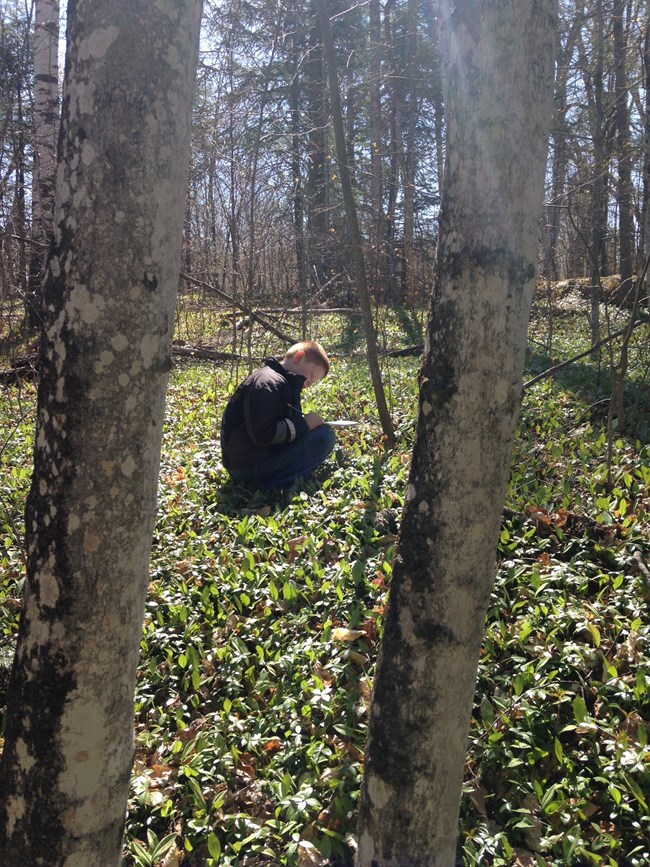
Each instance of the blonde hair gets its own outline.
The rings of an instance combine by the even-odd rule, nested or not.
[[[323,368],[325,372],[325,377],[329,373],[330,363],[328,356],[321,344],[313,340],[308,340],[296,343],[288,349],[284,356],[285,360],[291,359],[300,351],[304,352],[306,359],[311,362]]]

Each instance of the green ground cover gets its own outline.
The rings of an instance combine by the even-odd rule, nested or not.
[[[319,337],[338,352],[330,378],[307,395],[307,405],[328,418],[345,416],[362,422],[360,428],[339,435],[339,449],[314,483],[283,495],[255,494],[227,483],[217,446],[218,420],[229,391],[246,370],[200,362],[178,363],[171,376],[160,480],[159,509],[136,695],[136,757],[127,818],[126,860],[130,865],[291,865],[351,865],[354,849],[355,817],[374,664],[381,633],[412,442],[418,359],[388,359],[382,362],[399,435],[395,451],[385,456],[357,332],[337,320],[319,322]],[[633,433],[614,437],[608,473],[606,430],[607,371],[589,360],[531,388],[525,395],[498,553],[498,571],[487,622],[470,733],[461,816],[459,864],[642,865],[650,862],[650,751],[647,734],[650,714],[648,524],[650,505],[650,459],[645,424],[643,339],[633,359],[628,395]],[[0,708],[23,583],[22,512],[30,475],[33,387],[0,391],[3,438],[0,469]],[[566,316],[558,323],[550,350],[543,322],[534,327],[527,376],[583,348],[582,320]],[[386,317],[386,345],[408,345],[414,336]]]

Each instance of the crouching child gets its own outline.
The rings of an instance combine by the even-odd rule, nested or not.
[[[329,360],[322,346],[315,341],[303,341],[291,347],[280,362],[272,358],[266,360],[265,365],[239,385],[227,404],[222,420],[221,441],[223,463],[233,481],[261,488],[288,488],[298,479],[307,480],[326,459],[335,446],[335,433],[318,414],[311,412],[303,415],[301,408],[301,389],[310,387],[324,378],[329,371]]]

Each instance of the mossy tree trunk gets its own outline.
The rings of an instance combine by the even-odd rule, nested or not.
[[[533,292],[550,116],[557,9],[554,0],[455,0],[440,3],[447,125],[447,162],[443,193],[437,277],[421,372],[417,430],[403,521],[395,559],[388,612],[374,691],[360,810],[358,867],[449,867],[454,866],[462,777],[477,668],[487,606],[495,574],[495,557],[519,404],[528,319]]]
[[[157,479],[180,256],[193,93],[201,11],[201,0],[79,0],[68,4],[68,42],[55,213],[55,236],[46,274],[45,313],[33,477],[26,514],[28,556],[27,579],[17,650],[9,690],[5,747],[0,768],[0,863],[6,865],[114,866],[120,863],[126,800],[133,755],[133,696],[155,513]]]

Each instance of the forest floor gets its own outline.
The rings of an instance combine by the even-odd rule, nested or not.
[[[357,324],[346,316],[319,317],[316,336],[332,351],[332,375],[306,395],[306,409],[358,421],[360,427],[340,432],[338,449],[313,482],[282,494],[266,494],[231,485],[222,467],[218,445],[219,420],[228,395],[248,370],[242,362],[177,361],[171,377],[159,488],[159,507],[136,693],[137,752],[127,816],[126,864],[147,867],[352,865],[355,844],[355,818],[375,657],[381,637],[414,431],[418,358],[386,358],[381,362],[398,439],[393,451],[385,454]],[[466,865],[644,865],[650,862],[650,652],[648,539],[650,506],[649,341],[641,328],[629,359],[627,432],[607,433],[608,360],[588,357],[525,390],[471,723],[461,812],[458,863]],[[24,585],[22,512],[29,482],[35,388],[29,383],[0,389],[2,444],[0,448],[0,713]],[[562,296],[533,318],[525,380],[588,347],[583,298]],[[418,342],[417,320],[385,315],[379,335],[390,349]],[[200,344],[215,330],[208,312],[179,318],[179,338]],[[255,358],[278,351],[277,342],[256,332],[250,345]]]

